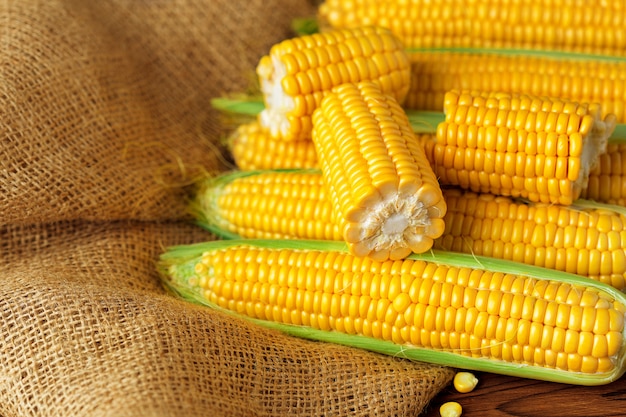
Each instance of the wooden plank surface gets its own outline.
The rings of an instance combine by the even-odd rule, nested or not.
[[[439,406],[446,401],[457,401],[463,406],[463,417],[607,417],[626,416],[626,376],[608,385],[588,387],[545,382],[490,374],[475,373],[479,379],[479,385],[470,393],[463,394],[456,392],[451,385],[433,399],[423,415],[427,417],[439,417]]]

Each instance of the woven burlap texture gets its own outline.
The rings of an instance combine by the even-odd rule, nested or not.
[[[217,113],[210,109],[209,98],[248,89],[258,59],[275,42],[290,36],[291,19],[314,14],[313,4],[303,0],[100,0],[21,0],[0,2],[0,284],[0,417],[69,416],[311,416],[418,415],[453,376],[452,370],[340,346],[297,339],[176,298],[162,290],[156,266],[158,258],[169,246],[211,240],[213,236],[191,223],[185,207],[196,179],[225,168],[219,146],[224,132]]]
[[[180,186],[191,182],[219,165],[212,138],[219,134],[216,112],[210,109],[208,98],[228,92],[243,91],[249,86],[257,60],[274,42],[290,35],[289,20],[311,10],[305,1],[159,0],[21,0],[0,2],[0,164],[0,212],[4,223],[45,222],[77,219],[167,219],[179,217],[184,212]]]

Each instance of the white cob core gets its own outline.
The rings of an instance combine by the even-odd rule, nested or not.
[[[424,239],[430,239],[427,235],[427,230],[432,223],[427,208],[415,195],[403,196],[392,193],[368,210],[364,210],[357,220],[352,224],[353,232],[345,239],[355,244],[355,252],[364,255],[369,255],[376,258],[375,252],[396,251],[400,250],[405,252],[404,256],[411,252],[419,249]]]
[[[289,135],[290,125],[286,115],[290,112],[294,110],[295,104],[293,98],[286,94],[281,84],[281,80],[287,75],[286,69],[277,56],[271,55],[271,66],[258,67],[260,86],[265,102],[265,106],[259,115],[259,122],[264,128],[269,129],[271,137],[285,137]]]

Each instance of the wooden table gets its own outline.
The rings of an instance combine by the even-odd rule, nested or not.
[[[433,399],[423,415],[427,417],[439,417],[439,406],[446,401],[457,401],[463,406],[463,417],[506,417],[603,417],[626,416],[626,377],[607,385],[588,387],[545,382],[490,374],[475,373],[481,382],[471,393],[462,394],[457,392],[450,386]]]

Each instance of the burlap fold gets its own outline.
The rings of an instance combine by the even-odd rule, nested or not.
[[[32,416],[296,416],[416,416],[453,376],[451,369],[404,360],[351,348],[297,339],[172,297],[160,287],[154,263],[163,246],[206,240],[212,238],[197,227],[184,223],[113,222],[101,224],[74,222],[51,225],[1,228],[0,269],[0,417]]]
[[[313,12],[307,1],[157,0],[9,0],[0,4],[0,223],[27,223],[78,219],[164,219],[179,218],[184,215],[184,186],[221,167],[217,137],[221,129],[216,112],[210,109],[210,98],[231,92],[245,91],[253,78],[255,65],[272,44],[291,35],[290,20]]]
[[[224,127],[209,104],[210,99],[225,93],[243,91],[251,84],[256,63],[272,44],[291,35],[291,19],[315,14],[313,4],[303,0],[10,0],[0,3],[0,417],[194,416],[377,415],[413,416],[419,414],[431,398],[452,379],[452,370],[339,346],[296,339],[178,299],[162,290],[156,268],[157,257],[171,245],[191,243],[215,238],[189,222],[186,205],[196,179],[227,167],[220,145]]]

